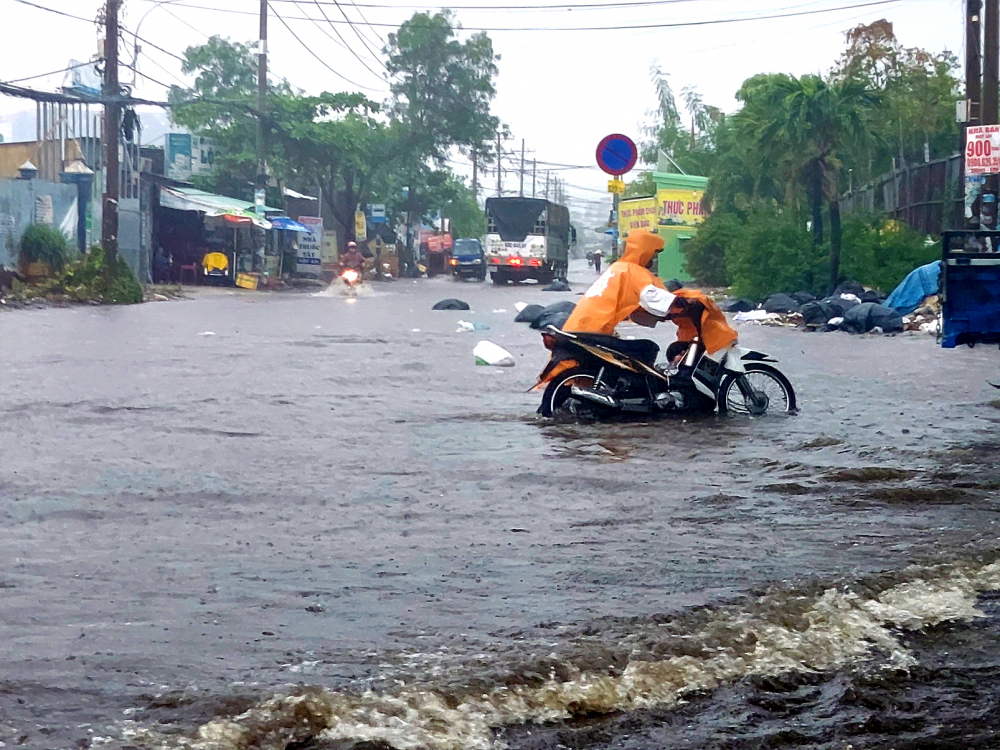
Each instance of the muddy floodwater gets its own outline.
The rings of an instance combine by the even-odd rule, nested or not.
[[[572,294],[435,279],[386,283],[357,298],[203,290],[189,300],[113,309],[82,307],[0,313],[0,747],[272,749],[389,748],[989,748],[1000,743],[1000,572],[998,443],[1000,355],[994,347],[943,351],[927,336],[863,337],[744,326],[741,342],[774,354],[799,392],[799,415],[556,425],[534,416],[539,394],[526,392],[547,358],[537,333],[514,321],[515,304],[575,299],[594,271],[576,268]],[[483,338],[509,349],[514,368],[476,367],[471,349]],[[430,310],[444,296],[468,300],[470,312]],[[672,338],[666,325],[652,334],[664,347]],[[490,329],[456,332],[461,319]]]

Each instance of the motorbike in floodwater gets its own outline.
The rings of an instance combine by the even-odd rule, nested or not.
[[[340,275],[347,289],[349,296],[357,296],[357,288],[362,282],[362,274],[356,270],[351,268],[346,268]]]
[[[754,415],[796,411],[796,394],[788,378],[774,366],[777,360],[763,353],[735,346],[709,355],[697,338],[687,346],[676,369],[655,365],[660,348],[654,341],[621,339],[601,334],[568,332],[549,326],[542,334],[544,344],[554,355],[536,387],[547,382],[539,412],[546,417],[568,416],[589,419],[600,419],[627,413],[654,414],[710,412]]]

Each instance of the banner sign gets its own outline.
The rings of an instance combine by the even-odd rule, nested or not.
[[[679,189],[662,189],[657,192],[658,215],[657,226],[695,226],[701,224],[707,217],[707,213],[703,208],[703,191]]]
[[[965,171],[966,175],[1000,174],[1000,125],[967,126],[966,132]]]
[[[296,269],[298,273],[320,274],[322,258],[323,220],[319,217],[299,217],[298,222],[310,229],[310,233],[298,232],[298,247],[296,255]]]
[[[178,181],[189,181],[192,176],[208,175],[212,172],[216,158],[217,149],[209,139],[184,133],[168,133],[165,138],[165,164],[167,176]]]
[[[618,223],[619,236],[624,236],[637,229],[646,229],[655,233],[657,228],[658,209],[656,197],[625,199],[619,204]]]

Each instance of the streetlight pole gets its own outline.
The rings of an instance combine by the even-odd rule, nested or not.
[[[267,0],[261,0],[260,5],[258,68],[258,113],[257,146],[258,168],[257,185],[258,189],[265,189],[267,182],[264,136],[264,114],[266,110],[267,82],[267,28],[268,4]]]

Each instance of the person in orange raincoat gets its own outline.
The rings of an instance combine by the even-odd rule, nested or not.
[[[666,293],[663,283],[648,268],[657,253],[663,250],[664,239],[646,230],[635,230],[628,235],[622,257],[610,266],[586,292],[562,328],[566,331],[613,334],[616,326],[640,308],[640,297],[650,285]]]
[[[678,360],[688,349],[690,344],[698,335],[696,321],[700,322],[702,341],[708,353],[712,354],[736,344],[738,334],[729,325],[720,308],[700,290],[679,288],[671,292],[648,268],[657,253],[662,252],[664,240],[646,230],[635,230],[627,237],[622,258],[610,266],[585,294],[563,326],[564,331],[613,335],[617,325],[628,318],[647,327],[653,327],[659,322],[670,320],[678,326],[678,340],[669,346],[666,353],[668,361]],[[535,387],[550,380],[576,363],[555,351]]]

